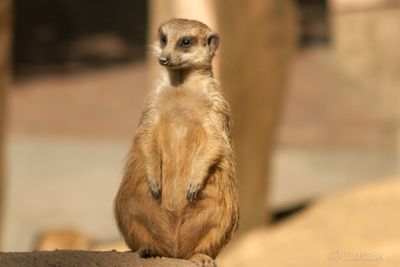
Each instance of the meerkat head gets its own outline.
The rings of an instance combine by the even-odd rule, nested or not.
[[[196,67],[205,67],[210,66],[214,55],[219,43],[219,38],[218,34],[214,32],[206,25],[196,20],[178,19],[172,19],[162,24],[159,28],[159,38],[156,53],[161,65],[171,69],[189,68]]]

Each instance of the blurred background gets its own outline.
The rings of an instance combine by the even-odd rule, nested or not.
[[[214,68],[234,112],[234,138],[237,153],[241,208],[241,228],[234,241],[220,258],[221,266],[365,266],[372,263],[382,266],[400,266],[400,75],[400,0],[257,0],[251,1],[186,0],[98,1],[38,0],[34,1],[0,0],[0,149],[1,204],[0,221],[2,229],[1,242],[3,251],[30,251],[34,249],[72,248],[79,249],[125,249],[114,222],[112,206],[121,178],[122,168],[136,128],[144,99],[156,78],[158,67],[155,59],[148,55],[148,45],[155,41],[156,29],[160,23],[174,16],[201,20],[221,34],[221,42]]]

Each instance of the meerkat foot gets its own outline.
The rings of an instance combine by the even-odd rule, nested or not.
[[[203,186],[201,183],[190,183],[188,187],[187,194],[187,200],[190,202],[197,198]]]
[[[217,267],[215,260],[214,260],[210,257],[207,255],[199,253],[195,254],[189,258],[189,262],[190,261],[197,265],[195,266],[204,267]]]
[[[140,249],[139,249],[138,253],[141,258],[152,258],[161,257],[156,251],[151,249],[147,247],[145,247]]]
[[[159,200],[161,197],[161,185],[157,182],[152,180],[148,180],[148,185],[149,191],[151,195],[154,199]]]

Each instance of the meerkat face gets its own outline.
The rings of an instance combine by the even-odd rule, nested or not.
[[[219,36],[207,26],[199,21],[183,19],[172,19],[161,25],[159,29],[159,37],[157,51],[156,50],[160,65],[173,69],[210,66],[214,55],[219,43]]]

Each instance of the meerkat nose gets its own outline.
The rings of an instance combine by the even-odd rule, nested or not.
[[[168,57],[163,57],[163,56],[159,58],[159,63],[164,66],[167,66],[170,62],[170,58]]]

